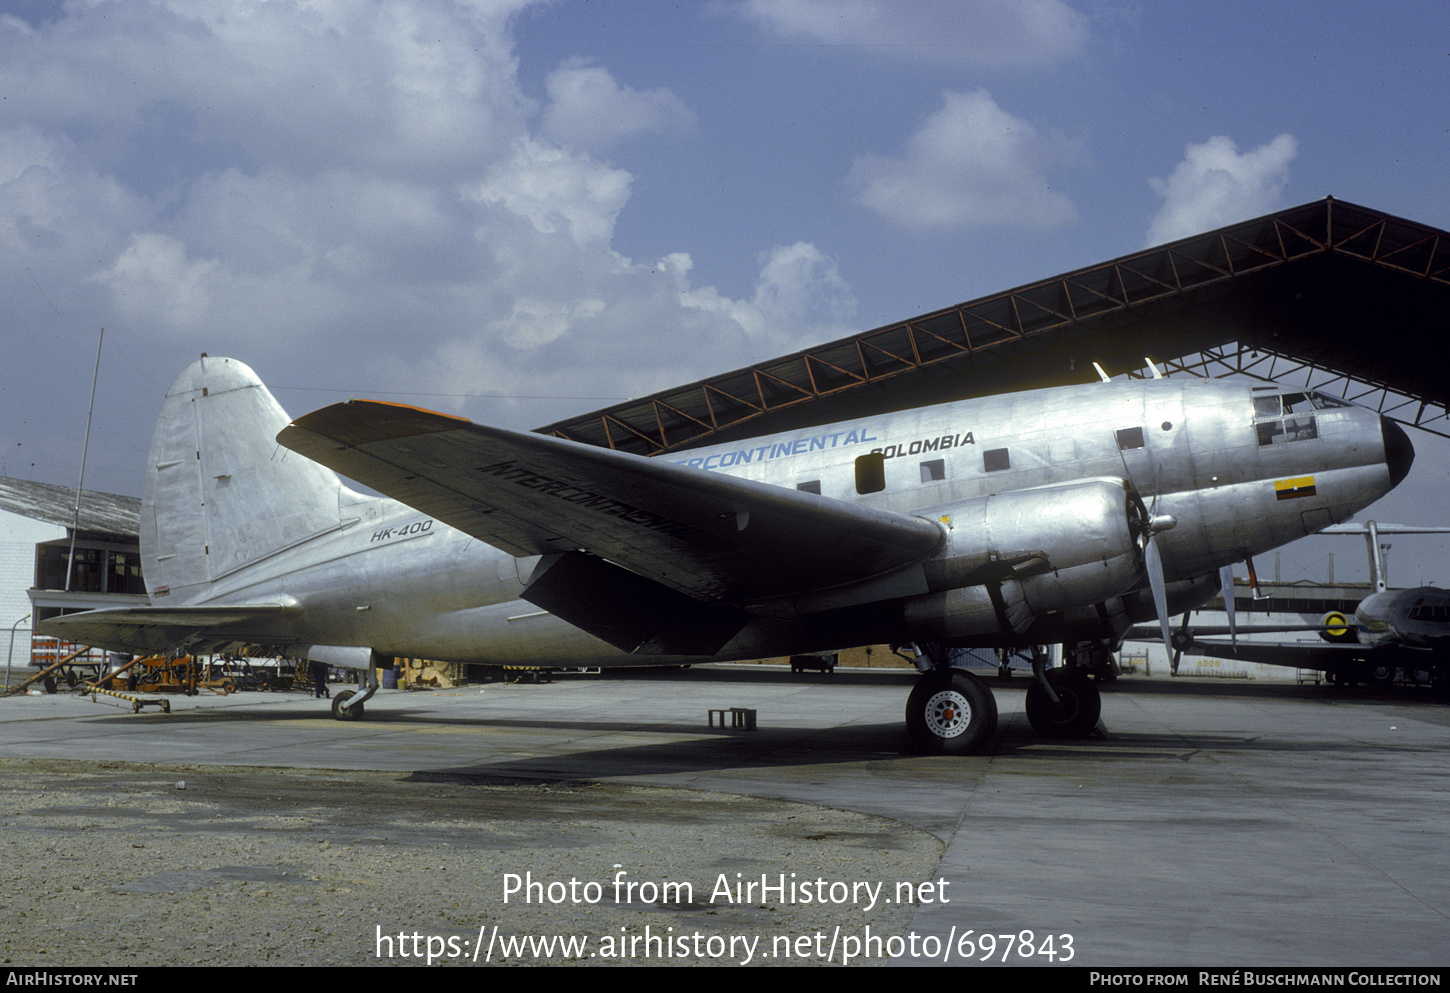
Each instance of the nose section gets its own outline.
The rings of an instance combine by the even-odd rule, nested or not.
[[[1386,465],[1390,474],[1392,487],[1399,485],[1407,475],[1414,460],[1415,452],[1411,441],[1399,424],[1381,415],[1380,421]]]

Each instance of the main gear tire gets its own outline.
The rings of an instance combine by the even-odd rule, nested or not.
[[[1382,687],[1392,686],[1395,682],[1398,674],[1397,667],[1383,664],[1373,664],[1368,668],[1367,679],[1371,686]]]
[[[1048,670],[1046,677],[1059,701],[1054,704],[1043,686],[1035,680],[1026,692],[1025,708],[1030,724],[1039,735],[1049,738],[1086,738],[1096,729],[1101,713],[1101,696],[1096,686],[1084,676],[1061,668]]]
[[[921,678],[910,694],[906,709],[907,728],[914,745],[921,751],[938,754],[965,755],[977,754],[989,744],[997,725],[997,706],[993,694],[981,680],[961,670],[932,671]]]

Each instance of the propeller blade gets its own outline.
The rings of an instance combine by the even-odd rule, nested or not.
[[[1220,570],[1221,592],[1224,602],[1227,620],[1227,624],[1231,638],[1231,645],[1236,648],[1235,611],[1235,602],[1233,568],[1231,564],[1223,566]]]
[[[1171,663],[1171,670],[1173,674],[1177,674],[1182,653],[1188,647],[1192,645],[1192,637],[1189,627],[1191,611],[1185,611],[1175,641]]]
[[[1170,656],[1174,650],[1172,645],[1166,597],[1166,588],[1160,550],[1154,537],[1150,535],[1146,542],[1143,553],[1144,565],[1160,624],[1163,641]]]

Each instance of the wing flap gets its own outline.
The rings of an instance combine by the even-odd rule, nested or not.
[[[753,618],[751,614],[730,605],[702,602],[591,555],[571,552],[542,559],[531,578],[522,598],[626,652],[639,655],[713,656]]]
[[[280,444],[514,555],[558,555],[580,549],[698,600],[744,604],[870,579],[926,558],[942,544],[939,526],[920,518],[862,507],[812,494],[538,434],[507,431],[416,408],[369,400],[333,405],[297,419],[277,436]]]

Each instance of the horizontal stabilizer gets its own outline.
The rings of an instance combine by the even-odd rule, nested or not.
[[[921,518],[853,505],[814,494],[538,434],[507,431],[416,408],[369,400],[332,405],[297,419],[277,436],[278,443],[513,555],[554,555],[583,550],[696,600],[747,604],[870,579],[926,558],[944,541],[939,526]]]
[[[1364,645],[1349,643],[1287,642],[1240,642],[1236,645],[1210,640],[1196,640],[1192,649],[1192,654],[1245,662],[1324,670],[1346,663],[1372,662],[1385,659],[1386,664],[1420,664],[1412,660],[1417,656],[1427,661],[1434,657],[1429,650],[1397,645],[1367,649]]]
[[[1192,625],[1189,630],[1197,645],[1200,635],[1212,635],[1235,634],[1239,636],[1248,636],[1272,633],[1301,632],[1321,632],[1325,630],[1325,624],[1320,622],[1247,627],[1232,627],[1228,625]],[[1123,636],[1123,641],[1160,641],[1160,626],[1137,625],[1129,629]]]
[[[111,651],[139,654],[164,654],[183,648],[189,651],[217,650],[231,644],[283,645],[295,640],[291,633],[291,623],[298,608],[274,604],[267,605],[147,607],[100,609],[59,616],[38,622],[37,631],[42,634]]]

